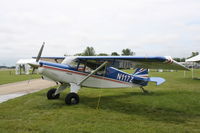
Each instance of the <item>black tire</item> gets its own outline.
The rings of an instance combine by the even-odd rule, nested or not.
[[[54,95],[56,91],[56,89],[54,88],[52,89],[50,89],[47,93],[47,98],[50,99],[58,99],[60,96],[60,94]]]
[[[67,94],[67,95],[65,99],[65,103],[69,105],[72,105],[80,103],[79,102],[79,98],[78,94],[74,93],[71,93]]]

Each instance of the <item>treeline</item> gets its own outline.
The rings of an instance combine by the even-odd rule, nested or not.
[[[14,69],[15,67],[16,66],[7,67],[9,66],[0,66],[0,69]]]
[[[122,50],[121,54],[120,54],[116,52],[112,52],[111,54],[103,53],[96,54],[96,53],[93,47],[86,47],[86,48],[82,53],[78,53],[74,55],[77,56],[111,56],[109,55],[114,56],[121,56],[119,55],[126,56],[131,56],[135,55],[135,51],[134,53],[131,49],[127,48]]]
[[[185,60],[193,57],[199,55],[199,52],[193,52],[192,51],[191,56],[184,58],[179,58],[177,57],[173,58],[175,61],[180,62],[185,62]]]
[[[92,47],[86,47],[86,48],[82,53],[78,53],[74,55],[77,56],[111,56],[109,55],[114,56],[121,56],[119,55],[124,56],[134,56],[136,53],[131,50],[132,49],[127,48],[122,50],[121,53],[113,52],[111,54],[103,53],[96,54],[95,49]],[[200,52],[193,52],[192,51],[191,56],[184,58],[174,57],[173,59],[178,62],[185,62],[186,59],[193,57],[200,54],[198,53]]]

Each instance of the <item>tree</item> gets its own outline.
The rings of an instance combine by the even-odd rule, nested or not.
[[[180,58],[176,57],[172,59],[176,61],[179,62],[180,62]]]
[[[104,53],[99,53],[98,56],[108,56],[108,54]]]
[[[131,56],[135,55],[135,52],[132,52],[131,49],[127,48],[125,49],[123,49],[122,52],[122,56]]]
[[[82,56],[82,53],[77,53],[73,56]]]
[[[185,58],[178,58],[176,57],[172,59],[176,60],[174,61],[181,62],[185,62]]]
[[[180,60],[181,62],[185,62],[186,58],[181,58]]]
[[[112,56],[118,56],[120,55],[116,52],[112,52],[111,55]]]
[[[193,56],[199,55],[199,52],[192,52],[192,55],[189,57],[187,58],[195,57]]]
[[[93,47],[86,47],[86,48],[82,54],[84,56],[95,56],[95,51]]]

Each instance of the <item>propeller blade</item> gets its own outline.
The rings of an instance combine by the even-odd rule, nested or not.
[[[43,42],[43,44],[40,49],[40,50],[36,59],[36,61],[37,63],[40,59],[42,54],[43,48],[45,44],[45,42]]]

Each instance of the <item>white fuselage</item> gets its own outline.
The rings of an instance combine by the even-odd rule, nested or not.
[[[47,78],[52,80],[56,82],[67,83],[72,83],[79,84],[80,81],[85,78],[88,74],[83,72],[76,71],[65,69],[56,68],[47,66],[44,66],[39,68],[39,73]],[[118,80],[105,77],[96,75],[93,75],[87,79],[82,85],[83,86],[89,87],[102,88],[121,88],[134,87],[138,87],[139,85],[131,83]]]

